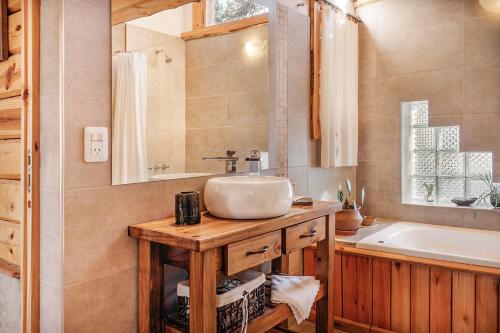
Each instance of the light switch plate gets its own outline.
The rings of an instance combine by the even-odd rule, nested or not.
[[[84,159],[86,163],[104,162],[108,160],[108,131],[106,127],[85,127],[84,132]]]

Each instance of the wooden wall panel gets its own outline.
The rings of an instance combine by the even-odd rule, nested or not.
[[[453,271],[452,276],[452,286],[453,290],[452,295],[452,333],[471,333],[475,332],[475,277],[474,273]]]
[[[11,139],[20,138],[21,126],[21,97],[12,97],[10,98],[0,99],[0,139]]]
[[[343,291],[342,284],[342,255],[336,251],[335,256],[335,274],[334,289],[335,293],[334,306],[334,315],[337,316],[341,317],[343,315],[342,310],[342,289]]]
[[[412,265],[411,268],[411,333],[429,333],[430,297],[430,269],[428,266],[418,265]]]
[[[8,0],[8,12],[11,14],[17,12],[21,10],[21,0]]]
[[[21,221],[22,207],[21,202],[22,198],[21,191],[21,186],[20,181],[6,180],[0,180],[0,219],[11,221]]]
[[[357,267],[356,271],[357,291],[357,314],[358,322],[366,324],[371,324],[372,322],[372,259],[368,257],[363,257],[359,256],[361,257],[357,257]]]
[[[499,324],[498,319],[499,313],[498,278],[486,275],[476,275],[476,333],[497,333]]]
[[[437,267],[431,267],[430,300],[430,331],[444,333],[451,332],[451,307],[452,301],[451,297],[452,293],[452,287],[451,270]]]
[[[386,329],[390,329],[391,325],[391,309],[390,311],[391,303],[391,262],[387,260],[377,258],[373,258],[372,262],[373,272],[373,325],[379,328]]]
[[[20,11],[13,14],[9,15],[8,20],[8,26],[9,48],[9,55],[17,54],[21,53],[22,33],[22,14]]]
[[[21,158],[21,142],[18,138],[14,140],[0,140],[0,179],[20,180]]]
[[[21,238],[20,224],[16,222],[12,222],[0,220],[0,258],[7,261],[11,263],[20,264]]]
[[[357,267],[357,256],[342,254],[342,281],[343,285],[342,292],[342,307],[343,317],[350,320],[357,321],[357,281],[356,283],[357,273],[356,271]]]
[[[392,262],[391,271],[392,280],[391,287],[391,330],[398,332],[410,332],[410,266],[408,263],[396,262]]]
[[[15,96],[20,96],[22,84],[21,79],[21,62],[22,60],[20,54],[12,55],[7,61],[0,62],[0,99]]]

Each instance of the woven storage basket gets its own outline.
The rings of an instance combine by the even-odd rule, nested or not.
[[[217,318],[217,332],[222,333],[231,332],[241,327],[244,321],[243,309],[244,305],[244,297],[247,297],[248,321],[249,321],[263,314],[265,307],[265,295],[264,284],[266,281],[264,274],[257,271],[247,270],[230,277],[232,278],[241,281],[241,285],[222,294],[216,296]],[[186,329],[189,329],[189,280],[178,282],[177,288],[178,306],[178,311],[176,316],[170,318],[176,324]]]

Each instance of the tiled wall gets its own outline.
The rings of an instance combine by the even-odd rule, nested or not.
[[[0,273],[0,310],[1,308],[0,317],[0,332],[11,333],[16,333],[21,332],[21,285],[19,279],[15,279]]]
[[[429,100],[430,116],[430,126],[460,125],[461,131],[461,151],[494,151],[494,175],[500,175],[500,148],[498,137],[500,126],[500,17],[482,10],[478,0],[423,0],[419,1],[397,0],[384,0],[357,9],[364,23],[359,29],[359,162],[357,170],[357,186],[367,188],[367,212],[373,215],[399,218],[406,220],[500,230],[499,211],[414,206],[401,204],[401,136],[400,101]]]
[[[203,161],[203,157],[225,156],[227,150],[234,150],[239,158],[237,169],[245,171],[249,170],[245,159],[252,149],[269,152],[268,127],[268,93],[269,89],[268,64],[268,48],[255,55],[245,54],[245,43],[249,41],[268,41],[268,24],[263,24],[226,35],[190,40],[186,42],[186,172],[201,172],[224,173],[225,166],[223,161]]]
[[[137,241],[127,236],[127,225],[175,215],[173,208],[174,193],[184,190],[202,190],[207,178],[198,178],[182,180],[111,186],[111,162],[87,164],[83,160],[83,127],[88,126],[111,126],[111,57],[110,1],[97,0],[42,0],[42,87],[41,128],[42,155],[41,272],[41,332],[133,332],[137,326]],[[288,113],[288,154],[289,174],[299,194],[311,193],[315,198],[334,199],[337,184],[346,176],[355,177],[355,168],[335,169],[319,169],[318,144],[308,139],[308,23],[307,18],[295,14],[288,11],[287,39],[288,67],[286,80],[289,93],[287,97]]]

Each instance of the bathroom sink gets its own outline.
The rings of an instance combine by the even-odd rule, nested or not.
[[[289,179],[285,178],[269,176],[236,176],[232,177],[221,177],[209,179],[205,187],[204,198],[207,209],[211,215],[223,218],[240,219],[259,219],[275,217],[286,214],[289,210],[292,204],[292,187]]]

